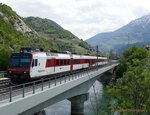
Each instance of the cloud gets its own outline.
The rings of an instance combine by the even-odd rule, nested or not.
[[[148,0],[108,0],[110,1],[102,0],[59,0],[61,1],[51,0],[21,0],[16,1],[10,0],[2,0],[2,3],[5,3],[9,5],[20,15],[24,17],[29,16],[38,16],[44,18],[53,19],[51,20],[55,21],[66,29],[70,30],[73,33],[79,37],[79,38],[86,39],[95,35],[99,33],[104,32],[113,31],[128,23],[132,20],[144,15],[148,14],[150,11],[150,6],[149,8],[150,1]]]

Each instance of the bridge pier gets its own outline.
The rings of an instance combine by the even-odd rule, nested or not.
[[[43,110],[40,111],[36,113],[33,114],[35,115],[46,115],[45,111]]]
[[[87,94],[82,94],[68,99],[71,103],[71,115],[84,115],[84,102],[88,100],[89,96],[89,93],[85,93]]]

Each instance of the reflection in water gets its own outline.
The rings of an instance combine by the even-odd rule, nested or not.
[[[103,90],[103,86],[100,82],[96,81],[94,85],[90,88],[89,93],[89,100],[85,102],[85,109],[84,107],[85,111],[85,115],[94,115],[98,112],[95,111],[100,109],[100,104],[99,100],[102,96]]]
[[[57,103],[51,106],[46,108],[45,111],[46,111],[46,115],[70,115],[71,105],[70,101],[66,100],[64,100],[62,101]]]
[[[66,100],[64,100],[53,105],[49,107],[48,107],[45,109],[46,115],[70,115],[71,105],[70,100],[69,102],[66,98]],[[95,100],[95,94],[92,86],[89,91],[89,98],[90,98],[89,100],[85,102],[85,106],[84,111],[85,109],[85,115],[94,115],[94,113],[92,107]],[[94,85],[95,91],[97,95],[98,93],[99,98],[102,96],[103,88],[102,84],[100,82],[96,81]],[[44,115],[42,114],[41,114],[39,115]]]

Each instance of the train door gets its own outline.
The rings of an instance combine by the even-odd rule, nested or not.
[[[90,70],[90,60],[89,59],[87,60],[89,67]]]
[[[39,70],[38,65],[38,58],[34,58],[32,62],[32,66],[31,77],[35,77],[38,76],[38,68]]]
[[[56,63],[56,59],[53,59],[53,62],[54,72],[55,74],[55,69]]]
[[[73,69],[73,58],[71,58],[70,63],[70,73],[72,73]]]
[[[82,69],[84,69],[84,59],[81,59],[80,62],[81,65],[82,63]]]

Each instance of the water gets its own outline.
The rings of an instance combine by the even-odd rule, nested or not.
[[[84,103],[85,109],[84,107],[85,115],[94,115],[94,111],[93,107],[95,106],[95,102],[96,103],[98,98],[101,98],[103,91],[103,86],[100,82],[96,81],[92,87],[90,88],[89,93],[89,100]],[[47,115],[70,115],[71,113],[71,105],[70,100],[69,102],[66,98],[66,100],[64,100],[55,104],[44,109],[46,114]],[[92,89],[94,88],[95,90]],[[95,95],[96,93],[96,97]],[[98,103],[97,105],[99,105]]]

